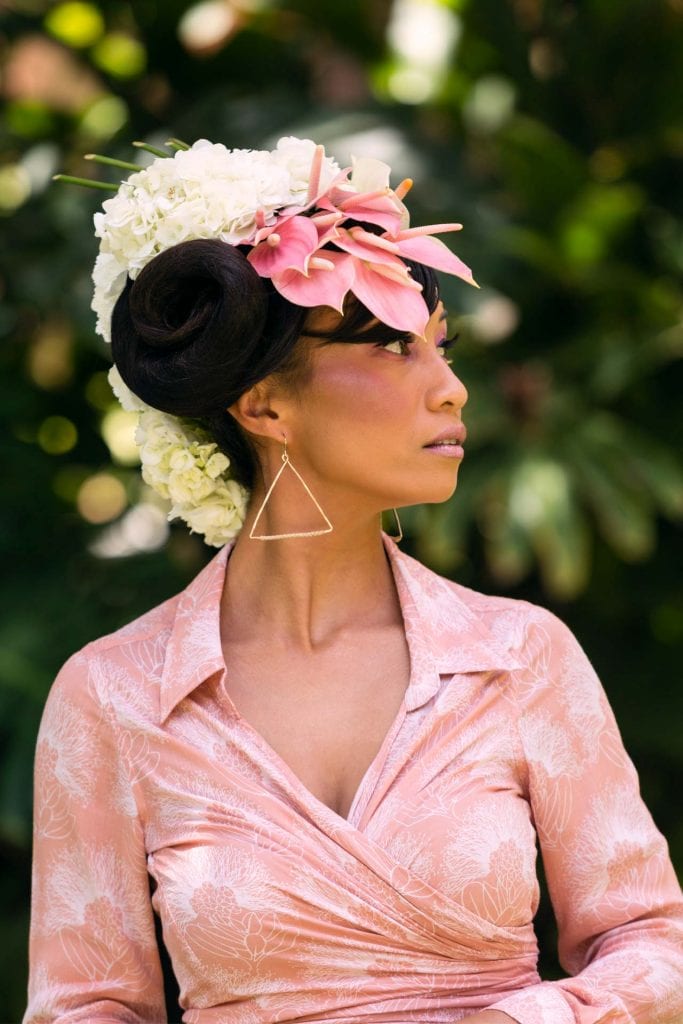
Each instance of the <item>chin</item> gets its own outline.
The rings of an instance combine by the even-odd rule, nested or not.
[[[439,504],[449,500],[457,489],[457,480],[452,480],[448,483],[443,483],[437,486],[433,482],[430,487],[426,487],[414,492],[412,497],[405,500],[401,500],[400,506],[395,502],[396,507],[403,507],[411,505],[430,504]]]

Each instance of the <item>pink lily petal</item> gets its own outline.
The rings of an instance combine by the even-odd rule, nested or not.
[[[429,318],[429,311],[421,293],[406,285],[377,272],[367,264],[355,261],[355,276],[351,289],[358,299],[383,323],[402,331],[407,331],[423,338]]]
[[[270,233],[269,237],[250,251],[247,258],[259,275],[263,277],[270,277],[290,269],[306,271],[310,257],[319,246],[318,231],[309,218],[299,216],[287,219],[276,224],[277,231]],[[278,244],[269,244],[279,238]]]
[[[275,275],[272,279],[274,287],[287,299],[295,304],[307,307],[326,305],[342,313],[344,299],[354,279],[354,258],[346,254],[325,250],[324,259],[330,261],[334,266],[333,270],[310,267],[307,275],[297,270],[287,270],[280,274]]]
[[[338,247],[360,259],[369,262],[394,266],[398,265],[404,266],[401,260],[395,255],[387,251],[381,246],[361,240],[345,228],[339,228],[334,241]],[[368,233],[368,238],[378,241],[378,236]]]
[[[470,268],[463,262],[439,239],[427,236],[415,236],[410,238],[397,241],[399,250],[402,256],[444,272],[452,274],[477,287]]]

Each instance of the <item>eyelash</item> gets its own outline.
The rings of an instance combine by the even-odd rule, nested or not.
[[[390,342],[380,343],[378,347],[385,348],[391,344],[400,344],[403,349],[402,355],[406,355],[410,345],[414,344],[414,339],[406,340],[400,338]],[[446,351],[454,345],[460,336],[456,333],[449,338],[445,338],[437,347]],[[448,366],[452,364],[453,360],[449,359],[444,359]]]

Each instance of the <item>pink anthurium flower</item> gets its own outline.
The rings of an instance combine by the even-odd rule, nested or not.
[[[429,318],[429,311],[422,294],[421,285],[409,277],[408,270],[403,263],[404,277],[396,267],[390,267],[383,264],[373,265],[354,258],[355,273],[351,289],[358,299],[382,322],[401,331],[407,331],[419,337],[423,337]]]
[[[477,287],[470,268],[462,261],[439,239],[425,235],[416,235],[406,238],[399,237],[397,243],[399,254],[407,258],[458,277]]]
[[[318,233],[318,246],[321,247],[330,241],[335,241],[338,234],[338,226],[344,219],[343,214],[336,212],[327,212],[319,214],[315,214],[311,217],[311,221],[315,226]]]
[[[327,305],[343,314],[343,301],[353,282],[354,276],[354,258],[346,253],[324,250],[309,261],[308,273],[303,273],[298,270],[287,270],[272,277],[274,287],[287,299],[293,303],[307,307]]]
[[[389,232],[397,232],[407,225],[398,206],[405,208],[400,201],[392,199],[391,195],[384,192],[369,193],[363,196],[357,194],[331,190],[319,200],[318,206],[328,210],[340,210],[346,218],[376,224]]]
[[[396,245],[359,228],[350,228],[340,227],[334,240],[335,244],[340,248],[358,258],[373,263],[381,263],[387,265],[396,265],[405,266],[397,255],[398,249]]]
[[[293,216],[282,220],[258,233],[267,232],[267,236],[248,253],[247,258],[259,275],[263,277],[271,277],[290,269],[306,272],[310,258],[319,245],[318,231],[310,218],[299,216]]]

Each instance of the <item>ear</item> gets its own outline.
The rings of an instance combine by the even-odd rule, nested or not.
[[[244,430],[257,437],[274,439],[282,442],[284,404],[276,395],[274,389],[268,387],[266,381],[262,380],[258,382],[240,396],[227,410]]]

